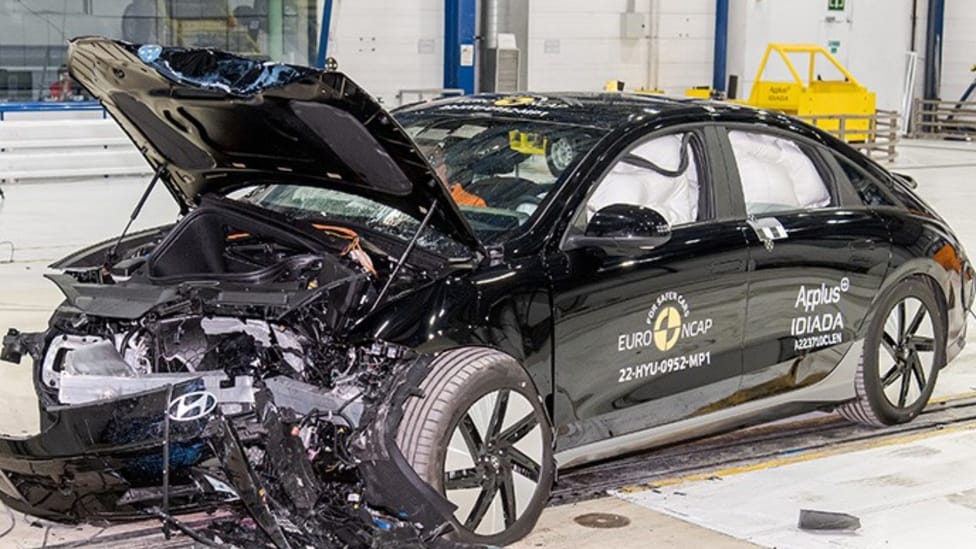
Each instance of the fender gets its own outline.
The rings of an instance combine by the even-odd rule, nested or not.
[[[552,325],[550,296],[544,270],[537,265],[538,260],[533,256],[510,263],[488,267],[467,276],[451,276],[447,279],[418,288],[372,313],[355,329],[359,336],[381,339],[409,347],[420,353],[437,353],[461,347],[488,347],[509,355],[525,368],[539,393],[550,402],[554,387],[551,345]]]

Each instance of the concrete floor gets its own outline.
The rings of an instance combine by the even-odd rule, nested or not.
[[[758,494],[758,487],[770,485],[773,468],[786,476],[776,495],[795,507],[799,489],[790,490],[789,469],[772,464],[736,475],[737,491],[721,492],[705,485],[676,483],[658,499],[659,494],[627,494],[628,501],[612,498],[548,509],[533,534],[514,547],[611,547],[623,549],[658,545],[680,547],[746,547],[759,545],[787,547],[860,546],[907,547],[911,537],[886,536],[883,531],[876,537],[851,538],[844,543],[789,529],[782,516],[764,515],[761,509],[749,516],[748,528],[733,527],[744,519],[720,521],[722,516],[736,517],[727,508]],[[0,333],[11,327],[35,331],[44,328],[49,312],[62,299],[54,286],[42,278],[46,264],[90,243],[117,235],[143,189],[144,181],[112,179],[106,180],[5,186],[6,200],[0,202],[0,241],[12,241],[16,247],[13,263],[0,263]],[[976,255],[976,215],[971,214],[976,201],[976,146],[960,143],[904,142],[895,168],[918,179],[920,192],[949,222]],[[36,402],[27,365],[0,364],[0,402],[4,403],[0,417],[0,433],[28,434],[37,430]],[[50,544],[92,538],[101,528],[60,526],[32,521],[18,514],[10,515],[0,505],[0,533],[13,518],[16,528],[0,540],[0,547],[41,547],[46,535]],[[970,346],[940,377],[936,395],[951,395],[976,391],[976,329],[970,329]],[[912,464],[916,474],[945,475],[953,457],[965,460],[976,454],[976,436],[962,436],[943,446],[940,461],[919,460]],[[171,221],[176,211],[165,190],[159,187],[151,198],[135,227],[147,227]],[[954,487],[939,487],[934,495],[953,501],[969,504],[976,487],[976,475],[954,475]],[[598,529],[581,527],[572,519],[588,513],[615,513],[629,518],[629,525],[618,529]],[[874,486],[870,512],[880,517],[899,506],[891,497],[900,487]],[[927,442],[907,441],[896,448],[911,455]],[[931,515],[926,514],[925,529],[939,530]],[[7,259],[8,247],[0,243],[0,262]],[[677,507],[675,493],[692,496]],[[820,472],[795,470],[796,479]],[[855,464],[864,456],[851,452]],[[830,468],[844,465],[825,461]]]

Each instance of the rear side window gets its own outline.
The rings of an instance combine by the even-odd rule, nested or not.
[[[763,133],[732,130],[728,133],[738,170],[748,215],[759,215],[777,212],[825,207],[833,204],[829,187],[822,171],[803,147],[793,140]]]
[[[864,204],[870,206],[893,206],[894,204],[876,180],[875,180],[863,170],[850,161],[842,157],[835,155],[848,183],[852,186],[859,196]]]

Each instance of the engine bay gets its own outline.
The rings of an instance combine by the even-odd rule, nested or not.
[[[296,226],[273,214],[255,216],[246,206],[211,199],[156,240],[140,240],[116,253],[114,248],[74,263],[61,274],[48,275],[64,292],[67,302],[55,313],[45,339],[38,383],[55,404],[76,404],[115,397],[184,379],[201,377],[237,411],[247,410],[254,402],[248,391],[253,382],[278,375],[323,387],[333,387],[358,358],[338,336],[377,298],[379,280],[391,272],[390,257],[378,254],[376,264],[362,248],[358,234],[347,228],[325,225]],[[410,280],[417,272],[407,269],[403,279]]]
[[[255,522],[252,530],[235,534],[270,547],[412,546],[453,545],[441,538],[450,529],[451,505],[410,470],[393,441],[402,404],[425,371],[426,359],[399,345],[378,340],[349,338],[350,327],[373,308],[390,276],[399,271],[401,284],[415,284],[432,275],[418,267],[401,265],[346,226],[292,223],[277,214],[245,211],[250,206],[210,198],[171,229],[137,236],[118,246],[102,245],[62,266],[62,274],[48,275],[66,296],[43,333],[26,334],[11,330],[4,339],[2,359],[17,363],[24,354],[34,357],[43,437],[95,421],[126,424],[126,414],[142,414],[136,423],[161,422],[173,426],[146,432],[116,427],[99,432],[103,444],[146,445],[150,436],[162,436],[164,475],[160,477],[158,456],[133,457],[118,474],[124,479],[115,507],[137,514],[151,513],[166,524],[178,525],[169,510],[207,504],[243,504]],[[48,481],[7,470],[19,493],[39,493]],[[86,520],[99,512],[66,501],[65,516]],[[183,443],[186,429],[197,424],[206,426]],[[235,532],[211,531],[209,535],[232,540]],[[156,412],[156,401],[170,403]]]

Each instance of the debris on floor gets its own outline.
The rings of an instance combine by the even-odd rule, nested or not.
[[[833,531],[842,530],[847,530],[851,531],[858,530],[861,526],[859,518],[849,514],[836,512],[801,509],[799,514],[798,527],[803,530],[829,530]]]

